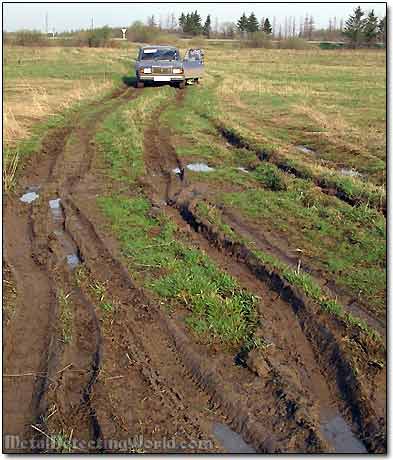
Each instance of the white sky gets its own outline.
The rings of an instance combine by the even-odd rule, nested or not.
[[[157,20],[162,17],[165,23],[168,14],[174,13],[178,17],[182,11],[187,12],[197,9],[204,21],[207,14],[211,14],[213,25],[216,17],[220,23],[227,21],[236,21],[244,11],[247,15],[253,10],[259,20],[263,17],[276,18],[277,24],[283,24],[286,16],[295,16],[297,21],[307,13],[313,16],[317,27],[327,27],[330,18],[337,17],[338,23],[341,18],[346,19],[356,6],[360,5],[366,11],[374,9],[376,14],[381,17],[385,15],[386,9],[386,3],[313,3],[309,2],[299,3],[176,3],[109,3],[105,2],[84,4],[80,3],[19,3],[3,2],[3,22],[5,31],[14,31],[23,28],[45,30],[45,17],[48,13],[49,31],[55,30],[60,31],[90,27],[92,18],[96,27],[104,25],[126,27],[136,20],[145,21],[147,17],[154,14]]]

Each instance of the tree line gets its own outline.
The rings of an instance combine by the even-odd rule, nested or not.
[[[248,16],[244,12],[236,22],[229,22],[219,23],[217,17],[213,26],[210,13],[204,22],[197,10],[190,13],[182,13],[178,19],[168,14],[165,27],[163,18],[161,16],[157,24],[153,15],[149,18],[146,24],[150,27],[157,27],[161,30],[176,32],[180,31],[186,35],[200,35],[210,38],[211,36],[225,38],[234,38],[239,36],[243,38],[250,38],[250,33],[263,32],[267,36],[278,40],[290,38],[302,38],[308,40],[348,41],[351,46],[371,45],[380,42],[386,43],[386,17],[378,18],[372,9],[367,15],[359,5],[345,22],[342,18],[329,18],[329,24],[328,28],[317,29],[314,16],[306,13],[304,17],[298,19],[292,16],[286,17],[278,24],[276,18],[263,17],[259,20],[253,11]]]
[[[265,17],[258,19],[253,11],[247,16],[244,12],[236,22],[219,22],[218,18],[213,19],[209,13],[204,21],[197,10],[187,13],[181,13],[180,18],[168,13],[166,17],[161,15],[157,18],[153,15],[149,16],[146,22],[136,21],[127,29],[127,40],[141,42],[173,42],[177,40],[179,33],[189,36],[203,36],[207,38],[241,38],[242,42],[259,40],[268,46],[272,39],[279,41],[289,41],[286,39],[296,39],[299,43],[313,40],[323,42],[347,42],[350,47],[370,46],[383,42],[386,46],[386,17],[378,18],[372,10],[366,14],[359,5],[345,21],[336,17],[330,18],[328,28],[318,29],[313,16],[306,13],[303,18],[283,17],[279,23],[275,17],[271,18]],[[53,34],[53,38],[68,38],[67,45],[78,43],[82,46],[111,46],[120,45],[112,39],[118,39],[122,37],[121,28],[104,26],[100,28],[80,30]],[[45,35],[38,31],[21,31],[13,33],[3,33],[3,41],[24,45],[34,42],[43,46],[50,43]]]

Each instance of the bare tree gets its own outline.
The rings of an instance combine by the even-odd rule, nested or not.
[[[295,37],[296,35],[296,21],[295,17],[293,17],[292,26],[292,37]]]
[[[299,37],[302,37],[304,32],[303,33],[303,28],[304,24],[303,19],[304,18],[300,17],[299,22]]]
[[[170,17],[170,30],[175,30],[177,26],[177,21],[176,17],[174,13],[172,13]]]
[[[310,16],[309,20],[308,29],[308,40],[312,40],[313,33],[315,25],[314,19],[313,16]]]
[[[155,17],[156,16],[152,15],[147,18],[147,25],[150,27],[156,27]]]
[[[216,37],[219,33],[219,21],[217,16],[215,17],[214,28],[214,34]]]
[[[273,19],[272,28],[272,36],[275,37],[276,35],[277,30],[276,29],[276,18],[274,15]]]
[[[307,12],[304,19],[303,30],[303,35],[304,37],[308,37],[309,23],[309,17]]]

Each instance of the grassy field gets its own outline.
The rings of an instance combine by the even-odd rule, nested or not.
[[[384,216],[375,208],[385,200],[386,164],[385,152],[386,90],[385,55],[384,51],[256,50],[211,46],[206,51],[206,75],[201,85],[187,88],[182,105],[169,104],[160,120],[171,129],[173,145],[182,161],[204,161],[217,168],[214,174],[206,174],[202,180],[211,184],[213,206],[219,204],[239,213],[245,221],[256,225],[263,231],[271,231],[289,247],[298,249],[317,270],[321,270],[376,314],[383,315],[385,308],[385,267],[386,233]],[[123,75],[131,75],[136,46],[127,49],[23,48],[6,48],[4,56],[5,96],[5,170],[14,171],[13,159],[36,150],[40,139],[54,115],[103,93],[121,82]],[[111,167],[111,175],[126,181],[143,173],[142,136],[145,120],[157,102],[170,95],[170,88],[150,89],[138,102],[138,120],[124,126],[123,114],[115,113],[105,122],[105,130],[97,136]],[[352,206],[321,191],[320,184],[341,188],[348,196],[362,199],[358,206]],[[223,128],[244,144],[230,145],[219,129]],[[111,136],[116,136],[120,125],[128,135],[117,137],[115,150],[110,142]],[[256,153],[265,151],[269,162],[259,162]],[[300,174],[288,174],[283,166],[292,168]],[[201,180],[200,175],[191,173],[194,180]]]
[[[384,52],[371,51],[341,52],[265,50],[219,52],[215,49],[207,54],[208,73],[203,85],[188,89],[183,107],[171,106],[161,118],[174,131],[177,152],[183,161],[203,161],[218,169],[213,173],[207,173],[203,179],[216,193],[213,202],[240,213],[243,219],[266,232],[271,232],[288,246],[299,250],[301,257],[307,259],[316,270],[320,270],[378,315],[385,313],[385,269],[386,233],[384,216],[374,208],[384,196],[386,165],[385,101],[386,83]],[[333,187],[339,185],[353,197],[361,196],[362,202],[357,206],[352,206],[320,190],[320,177]],[[217,127],[223,127],[257,147],[253,149],[229,145],[226,138],[219,136]],[[271,155],[269,163],[259,161],[255,153],[263,151]],[[287,174],[283,164],[308,174]],[[303,152],[298,146],[307,147],[310,151]],[[200,175],[194,174],[192,179],[201,180]]]
[[[3,137],[4,141],[4,159],[3,180],[6,189],[10,189],[21,157],[37,150],[42,136],[48,128],[64,123],[66,112],[84,102],[98,97],[120,83],[123,76],[130,73],[130,65],[129,54],[135,47],[130,46],[127,50],[44,47],[40,48],[20,47],[5,47],[3,56],[4,70],[4,98],[3,103],[4,125]]]

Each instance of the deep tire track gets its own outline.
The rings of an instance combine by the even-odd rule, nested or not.
[[[380,438],[377,442],[374,437],[380,430],[370,405],[363,405],[363,396],[357,394],[357,383],[348,385],[347,378],[351,373],[351,367],[346,363],[347,358],[340,358],[336,365],[336,358],[341,355],[339,348],[333,348],[330,360],[319,362],[323,369],[327,369],[333,365],[337,370],[332,379],[338,378],[338,389],[330,390],[339,393],[337,404],[343,395],[350,407],[353,407],[352,415],[354,422],[358,425],[363,438],[371,450],[380,449],[384,442]],[[147,131],[149,140],[146,146],[148,163],[151,156],[152,143],[158,150],[155,157],[160,159],[163,166],[174,163],[175,159],[173,155],[174,150],[170,143],[169,134],[165,137],[164,142],[160,143],[151,140],[152,135],[158,135],[163,132],[157,125],[158,114],[154,115],[154,127],[150,127]],[[309,322],[307,318],[302,315],[299,320],[306,342],[310,341],[317,354],[323,349],[328,349],[330,342],[334,342],[332,334],[327,334],[328,329],[321,329],[319,339],[314,340],[312,327],[310,332],[304,328]],[[195,204],[197,195],[195,185],[191,191],[183,190],[181,194],[182,200],[178,200],[177,206],[183,218],[198,233],[201,222],[195,218],[186,203],[193,199]],[[277,292],[293,307],[297,317],[302,308],[298,300],[286,295],[289,287],[288,282],[285,288],[282,282]],[[159,201],[158,196],[160,187],[154,187],[150,188],[153,201]],[[227,252],[230,257],[235,256],[235,260],[244,263],[244,254]],[[206,230],[200,233],[206,237],[208,241],[218,245]],[[253,273],[264,282],[270,281],[266,275],[260,278],[258,272],[249,267]],[[176,202],[176,197],[169,199],[165,196],[166,201],[171,204]],[[308,314],[315,315],[315,311],[310,310]],[[276,290],[276,286],[273,282],[272,288]],[[357,381],[352,374],[352,381]],[[370,416],[372,421],[370,426]],[[221,248],[222,244],[217,246]]]

